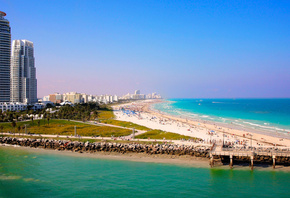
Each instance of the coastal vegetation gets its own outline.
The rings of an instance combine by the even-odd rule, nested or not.
[[[74,135],[74,127],[76,126],[77,135],[86,136],[94,136],[107,137],[116,136],[114,137],[130,135],[132,132],[131,130],[120,128],[105,126],[100,126],[83,123],[79,122],[63,120],[51,119],[48,125],[48,120],[42,119],[41,120],[33,121],[18,122],[14,128],[11,123],[1,123],[0,126],[3,132],[9,131],[14,133],[14,129],[16,128],[15,132],[18,133],[26,133],[24,132],[35,134],[40,134],[63,135],[68,135],[66,136]],[[25,124],[26,126],[26,132],[25,129]]]
[[[32,110],[32,109],[28,107],[27,110],[21,111],[6,111],[2,112],[0,109],[0,122],[4,122],[21,121],[32,119],[36,117],[46,119],[70,119],[83,121],[92,120],[96,119],[98,116],[98,112],[101,111],[109,110],[109,107],[106,105],[102,105],[95,102],[88,102],[90,103],[76,104],[73,106],[68,105],[62,106],[57,106],[53,107],[49,104],[46,108],[39,110]]]
[[[75,126],[77,135],[84,136],[113,137],[127,136],[132,134],[132,128],[136,129],[136,132],[140,131],[148,131],[135,137],[141,139],[155,139],[178,140],[182,139],[186,140],[195,138],[174,133],[157,130],[153,130],[147,127],[130,122],[116,120],[112,108],[107,105],[101,105],[97,103],[91,102],[90,103],[76,104],[73,106],[68,105],[60,107],[53,107],[35,111],[30,109],[21,112],[17,111],[13,112],[12,111],[0,112],[0,132],[23,133],[57,135],[66,135],[68,136],[75,135]],[[120,127],[105,126],[97,123],[102,123],[111,125],[120,126]],[[86,121],[93,121],[97,124],[92,125],[92,123]],[[34,119],[37,114],[38,119]]]
[[[194,140],[198,139],[193,137],[177,134],[178,133],[167,132],[160,130],[152,130],[145,133],[141,134],[137,136],[136,137],[136,138],[145,139],[158,139],[175,140],[182,140],[180,139],[189,140],[191,139]]]
[[[49,120],[54,119],[59,119],[76,120],[85,122],[86,121],[98,121],[102,123],[115,125],[130,128],[134,128],[137,130],[150,130],[149,128],[135,124],[131,122],[119,121],[114,119],[115,117],[113,112],[110,106],[103,104],[99,104],[95,102],[88,102],[90,103],[76,104],[73,106],[67,105],[60,107],[53,107],[35,111],[31,109],[28,109],[24,111],[8,111],[2,112],[0,109],[0,122],[7,122],[31,120],[33,121],[34,117],[37,115],[42,121],[45,120],[49,123]]]

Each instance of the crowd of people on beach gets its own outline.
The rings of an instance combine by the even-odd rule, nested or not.
[[[178,133],[184,135],[200,138],[201,142],[210,144],[214,142],[218,142],[219,143],[223,142],[230,145],[249,145],[248,137],[239,137],[233,134],[231,136],[228,132],[232,129],[227,128],[223,128],[214,124],[215,130],[210,130],[206,128],[206,121],[200,121],[195,125],[189,123],[187,118],[185,121],[181,121],[181,119],[175,118],[175,119],[168,117],[161,116],[161,114],[159,113],[154,114],[144,107],[144,103],[130,103],[132,104],[123,105],[115,107],[115,113],[118,119],[128,120],[133,122],[136,121],[140,124],[145,123],[147,127],[160,129],[165,131]],[[190,142],[190,140],[187,141]]]

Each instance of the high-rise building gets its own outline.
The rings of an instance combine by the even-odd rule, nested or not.
[[[0,11],[0,102],[9,102],[10,100],[10,66],[11,46],[11,31],[9,23],[9,21],[3,17],[7,16],[6,15],[6,13]]]
[[[37,102],[37,86],[36,71],[34,57],[34,47],[33,42],[25,40],[14,40],[12,44],[11,67],[11,102],[19,102],[31,104]]]

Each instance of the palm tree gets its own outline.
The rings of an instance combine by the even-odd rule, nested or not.
[[[18,125],[17,129],[19,133],[20,136],[20,133],[21,127],[19,126]]]
[[[48,115],[47,120],[49,126],[49,122],[50,118]]]
[[[13,120],[11,124],[14,129],[14,134],[15,132],[16,122]]]

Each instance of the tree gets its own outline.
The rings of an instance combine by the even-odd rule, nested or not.
[[[8,119],[8,120],[12,122],[13,120],[13,113],[9,111],[8,113],[7,111]]]
[[[50,117],[48,115],[47,120],[48,126],[49,124]]]
[[[52,108],[54,106],[52,104],[48,103],[46,104],[46,108]]]
[[[19,136],[20,134],[21,126],[19,126],[18,125],[17,130],[19,132]]]
[[[95,110],[94,112],[93,110],[93,119],[94,119],[98,118],[99,114],[99,112]]]
[[[15,132],[16,122],[13,120],[11,124],[14,129],[14,134]]]
[[[40,127],[40,120],[37,121],[38,127]]]

